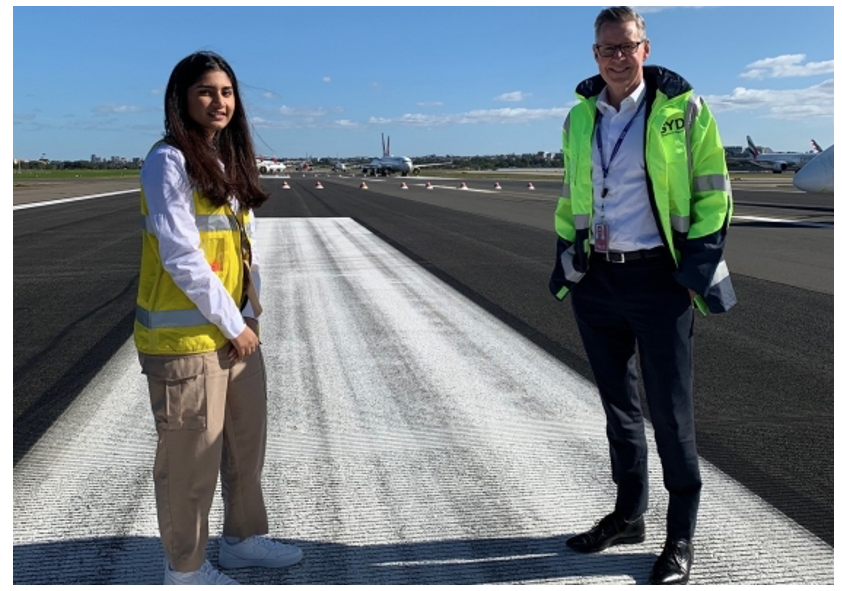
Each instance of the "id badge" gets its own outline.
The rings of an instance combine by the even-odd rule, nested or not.
[[[608,253],[609,237],[609,225],[605,222],[597,222],[594,226],[594,247],[596,252],[604,253]]]

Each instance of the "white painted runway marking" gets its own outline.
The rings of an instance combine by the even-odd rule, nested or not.
[[[499,190],[474,189],[476,188],[454,186],[450,185],[432,185],[432,188],[437,189],[445,189],[467,191],[481,193],[495,193]],[[425,184],[418,184],[414,185],[427,188]]]
[[[834,229],[834,222],[807,222],[789,219],[772,218],[756,216],[743,216],[734,215],[731,220],[759,221],[760,222],[777,223],[795,226],[806,227],[813,227],[829,229]]]
[[[269,382],[269,443],[264,479],[271,534],[303,546],[306,560],[287,571],[244,569],[230,573],[241,582],[294,584],[561,583],[605,584],[645,582],[665,535],[666,496],[650,430],[651,497],[647,542],[583,557],[567,549],[563,540],[591,524],[614,506],[603,414],[594,386],[350,219],[256,219],[262,262],[264,316],[260,321]],[[162,580],[162,560],[151,480],[155,435],[146,387],[131,340],[122,347],[72,405],[14,469],[14,583],[155,584]],[[697,533],[693,584],[834,583],[833,549],[703,460],[703,497]],[[221,533],[221,502],[217,497],[211,516],[211,536]],[[212,540],[208,555],[215,563],[217,543]]]
[[[132,193],[139,192],[139,185],[137,189],[126,190],[106,193],[97,194],[68,198],[58,199],[40,202],[13,205],[13,210],[24,209],[47,206],[78,201],[86,200]]]

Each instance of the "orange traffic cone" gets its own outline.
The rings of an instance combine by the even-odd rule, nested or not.
[[[535,188],[531,182],[529,182],[528,185],[528,190],[534,190]]]
[[[466,182],[463,181],[460,186],[459,188],[462,189],[466,189],[468,188]]]
[[[402,182],[401,187],[399,188],[404,189],[408,189],[406,182]]]
[[[323,187],[320,181],[317,181],[315,188],[318,189],[323,189]]]
[[[286,181],[284,181],[282,187],[282,189],[289,189],[291,188],[288,182]]]
[[[495,184],[494,188],[497,189],[502,189],[502,188],[499,182],[495,182]]]
[[[368,189],[368,188],[365,182],[363,181],[360,185],[359,189]]]
[[[433,185],[428,181],[426,185],[426,189],[431,190],[433,189]]]

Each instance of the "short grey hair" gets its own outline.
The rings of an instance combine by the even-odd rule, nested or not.
[[[641,36],[641,40],[646,39],[646,29],[644,19],[632,7],[612,7],[602,10],[598,15],[595,22],[595,41],[598,36],[603,24],[608,23],[618,23],[633,22],[636,24]]]

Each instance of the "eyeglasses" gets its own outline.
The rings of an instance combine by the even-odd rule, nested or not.
[[[643,40],[634,42],[630,42],[616,45],[601,44],[595,44],[598,54],[603,57],[613,57],[618,50],[624,55],[628,56],[636,53],[640,45],[647,40]]]

